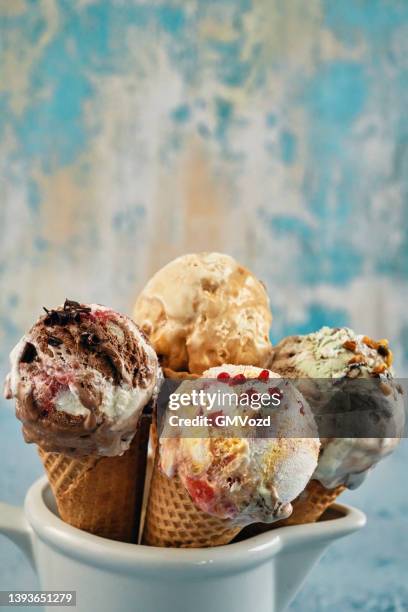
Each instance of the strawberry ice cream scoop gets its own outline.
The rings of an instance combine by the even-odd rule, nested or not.
[[[128,449],[136,431],[141,413],[154,394],[160,377],[160,369],[155,351],[135,323],[126,316],[100,305],[85,305],[67,299],[63,306],[46,312],[19,342],[10,354],[11,370],[6,379],[5,392],[6,398],[16,398],[16,415],[22,422],[25,441],[38,444],[44,451],[61,453],[74,457],[89,455],[110,456],[121,455]]]
[[[208,421],[195,432],[181,428],[176,436],[170,434],[168,426],[163,430],[160,440],[160,467],[169,478],[178,476],[195,504],[202,511],[222,519],[229,519],[233,525],[243,526],[255,522],[269,523],[288,517],[292,511],[291,501],[303,491],[317,465],[320,444],[313,416],[307,403],[292,384],[270,371],[250,366],[225,365],[205,371],[201,380],[186,381],[176,390],[181,394],[188,394],[203,389],[208,393],[212,391],[211,380],[214,380],[214,392],[218,400],[206,414]],[[282,397],[279,406],[268,406],[256,411],[258,417],[272,416],[273,437],[257,436],[244,427],[234,429],[231,436],[224,428],[221,433],[215,422],[220,414],[245,416],[254,409],[241,407],[227,408],[220,394],[223,386],[239,398],[246,394],[262,393]],[[203,406],[198,411],[194,406],[187,410],[188,415],[203,414]]]

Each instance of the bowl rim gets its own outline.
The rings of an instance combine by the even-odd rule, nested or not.
[[[283,550],[310,544],[329,542],[351,533],[363,527],[367,520],[363,512],[351,506],[337,503],[332,505],[343,516],[305,525],[285,526],[226,545],[214,547],[189,549],[183,548],[162,548],[110,540],[83,531],[64,522],[52,511],[47,503],[46,498],[52,496],[46,475],[35,481],[28,491],[25,500],[25,515],[33,531],[40,540],[69,557],[102,568],[116,568],[121,571],[142,571],[148,574],[160,570],[168,572],[195,571],[199,568],[201,573],[205,567],[210,571],[232,573],[243,568],[258,565],[273,557]]]

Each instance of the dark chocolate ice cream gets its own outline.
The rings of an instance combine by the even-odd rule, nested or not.
[[[85,305],[67,299],[63,306],[52,310],[45,309],[45,313],[15,347],[10,355],[11,369],[6,381],[6,397],[16,399],[16,415],[22,421],[25,441],[37,443],[45,451],[62,453],[75,457],[86,455],[114,456],[122,454],[127,450],[136,431],[140,415],[154,394],[160,375],[156,353],[137,325],[129,318],[101,305]]]

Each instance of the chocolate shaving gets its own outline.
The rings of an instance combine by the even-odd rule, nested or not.
[[[90,349],[94,348],[98,346],[102,343],[102,341],[97,335],[97,334],[90,332],[83,332],[80,337],[80,341],[83,347],[90,348]]]
[[[66,299],[63,306],[63,309],[52,309],[50,310],[43,306],[43,308],[47,315],[44,320],[44,324],[47,326],[52,326],[59,325],[63,326],[72,323],[80,323],[82,314],[91,312],[91,308],[80,304],[81,303],[75,301]]]
[[[35,359],[37,356],[37,351],[35,347],[32,343],[28,342],[27,342],[21,356],[20,361],[22,363],[32,363]]]
[[[66,312],[59,310],[48,310],[44,307],[47,314],[46,318],[44,320],[44,324],[47,326],[54,326],[58,325],[62,326],[67,324],[73,320],[71,313]]]
[[[55,336],[50,335],[49,337],[48,335],[47,341],[48,345],[56,347],[60,346],[63,342],[61,339]]]
[[[90,307],[81,305],[80,303],[72,300],[66,299],[63,306],[64,311],[88,312],[92,312]]]

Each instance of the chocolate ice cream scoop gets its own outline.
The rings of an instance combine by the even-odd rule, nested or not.
[[[155,351],[135,323],[129,318],[101,305],[85,305],[67,299],[63,306],[51,310],[45,309],[45,313],[19,342],[10,354],[11,370],[6,379],[5,397],[16,399],[16,415],[22,421],[25,440],[39,445],[44,451],[61,453],[74,457],[87,455],[110,456],[121,455],[128,449],[136,431],[140,415],[154,394],[160,378],[160,369]]]

